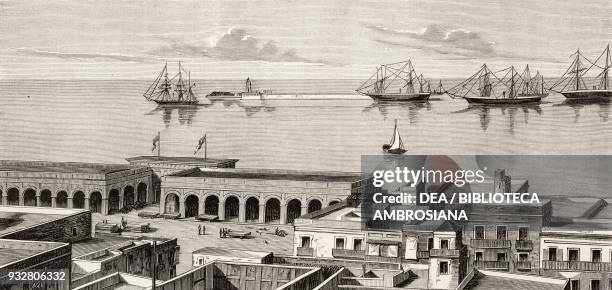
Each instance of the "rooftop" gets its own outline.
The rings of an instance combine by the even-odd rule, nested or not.
[[[85,211],[82,209],[69,209],[51,208],[37,207],[15,206],[0,206],[0,237],[4,236],[8,234],[41,224],[47,223],[68,216]]]
[[[86,240],[75,243],[72,244],[72,249],[73,257],[77,257],[102,250],[107,249],[119,249],[139,243],[143,243],[150,240],[162,241],[162,242],[170,240],[165,238],[136,237],[130,237],[122,236],[114,234],[97,234],[96,237]]]
[[[77,173],[85,173],[106,174],[128,170],[134,168],[128,165],[114,164],[89,163],[79,162],[62,162],[40,161],[30,161],[8,160],[0,160],[0,172],[5,171],[16,171],[39,172]]]
[[[126,158],[127,161],[131,163],[134,162],[147,162],[170,163],[178,163],[186,165],[191,165],[195,166],[208,165],[208,164],[213,165],[227,163],[236,163],[240,159],[218,159],[212,158],[190,157],[185,157],[177,156],[179,157],[165,156],[138,156],[134,157]]]
[[[563,290],[567,281],[564,280],[540,277],[541,276],[514,274],[491,271],[477,271],[474,276],[463,290],[488,290],[492,289],[507,290]]]
[[[339,182],[354,182],[363,179],[359,173],[338,172],[330,171],[303,171],[295,170],[273,169],[224,169],[202,168],[196,168],[179,172],[168,176],[190,177],[232,178],[253,179],[285,180],[308,181]]]
[[[7,265],[32,256],[64,246],[69,245],[64,243],[50,242],[27,241],[17,240],[4,239],[0,239],[0,267],[3,267]]]
[[[271,252],[255,251],[249,251],[243,250],[231,249],[216,247],[204,247],[193,252],[193,254],[199,254],[215,256],[219,256],[241,258],[262,258],[272,254]]]

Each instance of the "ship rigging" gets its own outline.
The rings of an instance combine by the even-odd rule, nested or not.
[[[178,73],[171,78],[168,75],[168,67],[166,62],[162,70],[154,81],[143,95],[148,101],[153,101],[159,104],[197,104],[198,101],[193,91],[195,83],[191,83],[190,72],[185,70],[179,61],[179,65]],[[188,74],[187,84],[183,78],[183,73]]]

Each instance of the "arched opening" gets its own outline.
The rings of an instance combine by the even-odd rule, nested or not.
[[[321,209],[322,207],[322,202],[316,199],[312,199],[308,204],[308,213],[310,213]]]
[[[225,220],[237,219],[239,215],[239,199],[235,196],[229,196],[225,201],[225,207],[224,205],[225,213]]]
[[[96,191],[90,194],[90,197],[89,201],[90,205],[90,210],[95,213],[101,213],[102,211],[102,195],[100,192]]]
[[[45,207],[51,207],[52,205],[52,193],[50,190],[46,189],[44,190],[42,190],[40,194],[40,206]]]
[[[19,205],[19,190],[15,188],[10,188],[7,192],[7,201],[8,205]]]
[[[67,208],[68,204],[68,195],[66,191],[61,191],[57,193],[56,200],[56,207],[63,208]]]
[[[134,204],[134,188],[131,186],[126,186],[124,189],[123,207],[126,208],[133,208]]]
[[[246,221],[248,221],[257,222],[259,218],[259,200],[255,197],[249,197],[246,202],[245,207],[245,217]]]
[[[219,198],[217,196],[211,195],[205,199],[204,209],[204,213],[208,215],[218,215]]]
[[[139,183],[137,187],[137,201],[141,203],[146,203],[147,199],[147,184],[143,183]]]
[[[291,223],[293,223],[295,219],[301,215],[301,202],[296,199],[292,199],[294,200],[290,200],[287,204],[287,217],[286,222],[290,224]]]
[[[27,206],[37,206],[37,201],[36,194],[35,190],[31,189],[27,189],[24,193],[24,205]]]
[[[331,206],[336,204],[340,202],[335,200],[328,203],[330,204],[327,205]]]
[[[199,203],[199,199],[195,194],[194,196],[193,194],[188,196],[185,200],[185,218],[197,216],[198,215]]]
[[[270,199],[266,201],[265,208],[265,217],[264,221],[267,223],[276,223],[280,222],[280,210],[281,206],[279,200],[275,198],[270,198]]]
[[[108,201],[108,214],[112,214],[119,211],[120,207],[120,203],[119,190],[115,189],[113,189],[109,192]]]
[[[179,198],[176,194],[172,193],[168,193],[165,198],[164,213],[169,214],[175,214],[179,213]]]
[[[85,196],[83,192],[82,191],[78,191],[74,193],[73,198],[73,208],[77,208],[80,209],[85,208]]]

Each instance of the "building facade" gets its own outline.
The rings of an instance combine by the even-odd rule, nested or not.
[[[160,212],[166,214],[175,214],[183,218],[196,216],[202,214],[218,216],[219,220],[231,220],[241,222],[276,223],[284,224],[291,223],[301,215],[321,209],[325,205],[333,204],[339,202],[353,193],[358,193],[363,190],[365,183],[359,174],[328,172],[316,172],[281,170],[253,169],[220,169],[195,168],[162,177],[162,197],[160,203]]]
[[[29,161],[5,161],[0,161],[0,192],[2,196],[2,205],[12,205],[59,208],[73,208],[90,210],[95,213],[110,214],[118,211],[137,202],[148,203],[152,202],[154,198],[152,183],[153,171],[147,167],[133,167],[121,165],[63,162]]]

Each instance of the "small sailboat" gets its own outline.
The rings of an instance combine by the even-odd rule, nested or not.
[[[609,74],[609,70],[612,66],[612,56],[610,52],[610,45],[608,45],[598,58],[592,61],[587,58],[578,50],[571,56],[575,56],[574,60],[558,82],[549,89],[560,93],[569,100],[576,101],[589,101],[593,100],[609,102],[612,98],[612,89],[610,85]]]
[[[437,88],[436,88],[430,93],[433,95],[443,95],[445,92],[443,87],[442,84],[441,80],[440,80]]]
[[[389,143],[390,144],[385,144],[381,147],[385,153],[394,154],[402,154],[406,152],[406,149],[405,149],[400,135],[398,129],[397,124],[397,120],[395,120],[394,134],[393,135]]]
[[[169,104],[173,105],[190,104],[197,104],[198,101],[192,89],[195,87],[195,83],[192,84],[190,77],[190,72],[185,71],[182,67],[179,61],[179,71],[174,77],[169,78],[168,74],[167,63],[164,67],[155,80],[143,95],[148,101],[152,101],[162,105]],[[189,74],[188,75],[187,85],[183,77],[183,73]]]
[[[406,61],[389,64],[384,64],[378,67],[375,73],[356,90],[359,93],[370,97],[375,100],[388,101],[424,101],[428,100],[430,96],[430,92],[424,90],[424,78],[416,73],[410,60]]]

